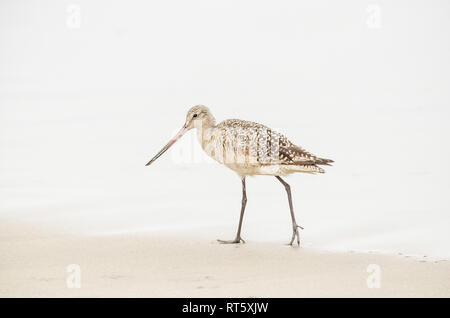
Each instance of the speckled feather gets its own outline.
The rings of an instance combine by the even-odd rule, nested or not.
[[[295,145],[283,135],[261,124],[237,119],[231,119],[221,122],[216,126],[210,127],[208,133],[203,132],[199,134],[199,140],[207,154],[219,162],[224,164],[242,176],[255,175],[261,174],[266,175],[285,175],[296,172],[313,173],[324,173],[324,170],[318,165],[330,165],[333,161],[329,159],[320,158]]]

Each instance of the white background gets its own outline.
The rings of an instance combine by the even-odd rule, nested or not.
[[[306,230],[302,232],[305,246],[332,249],[397,252],[450,257],[449,151],[450,61],[450,3],[446,1],[43,1],[22,1],[4,0],[0,7],[0,217],[52,225],[63,231],[88,234],[139,231],[147,232],[195,229],[197,235],[210,239],[233,238],[239,215],[241,188],[237,175],[216,163],[207,162],[191,132],[151,167],[143,166],[184,122],[186,111],[195,104],[207,104],[219,121],[229,118],[239,118],[263,123],[284,133],[295,143],[317,155],[336,160],[324,175],[294,175],[289,177],[298,221]],[[242,237],[250,241],[288,241],[290,237],[290,217],[284,189],[274,177],[254,177],[247,180],[248,202]]]

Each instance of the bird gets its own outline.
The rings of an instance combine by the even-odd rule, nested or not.
[[[237,232],[235,238],[231,240],[217,240],[221,243],[226,244],[246,243],[241,236],[242,224],[247,201],[246,188],[246,177],[258,175],[274,176],[284,187],[287,194],[292,224],[292,234],[289,245],[293,246],[295,239],[300,247],[300,240],[299,229],[304,229],[296,221],[293,207],[291,189],[290,185],[282,178],[293,173],[306,173],[313,174],[326,172],[321,166],[330,166],[335,161],[316,156],[293,143],[282,134],[275,131],[264,125],[254,122],[236,119],[230,119],[217,123],[209,108],[203,105],[197,105],[190,108],[187,113],[185,123],[180,130],[145,166],[149,166],[165,152],[188,131],[195,128],[197,132],[197,138],[203,150],[212,158],[237,173],[241,180],[242,188],[242,195],[241,208]]]

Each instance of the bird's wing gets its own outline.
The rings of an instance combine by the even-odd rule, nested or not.
[[[254,158],[253,162],[262,163],[268,163],[266,159],[274,155],[274,151],[278,151],[278,160],[277,164],[288,165],[328,165],[333,162],[332,160],[320,158],[308,152],[302,148],[294,144],[290,141],[282,134],[275,131],[264,125],[248,121],[233,119],[223,121],[223,122],[218,125],[218,128],[226,130],[232,129],[233,133],[239,134],[239,131],[252,132],[250,139],[257,142],[250,143],[256,148],[246,154]]]
[[[330,165],[335,161],[328,159],[320,158],[308,152],[302,148],[294,144],[287,139],[283,134],[279,136],[280,141],[279,158],[282,164],[291,165]]]
[[[300,147],[295,145],[284,136],[282,134],[279,138],[280,142],[279,151],[279,159],[281,164],[292,165],[315,165],[318,158],[312,154]]]

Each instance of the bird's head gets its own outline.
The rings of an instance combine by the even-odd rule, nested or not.
[[[146,164],[147,166],[154,162],[158,158],[166,151],[179,139],[188,131],[193,128],[203,129],[211,127],[215,125],[215,120],[210,111],[209,108],[203,105],[198,105],[191,108],[186,115],[186,119],[185,123],[179,132]]]
[[[204,127],[210,127],[214,125],[215,125],[215,120],[210,111],[209,108],[203,105],[199,105],[192,107],[188,112],[186,116],[186,121],[184,127],[188,128],[188,129]]]

